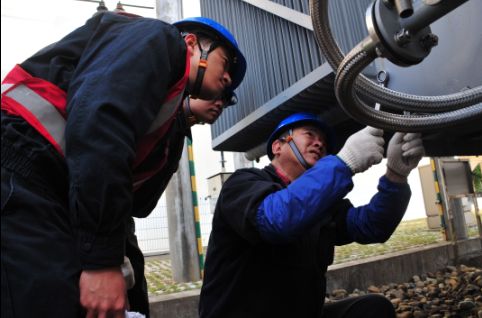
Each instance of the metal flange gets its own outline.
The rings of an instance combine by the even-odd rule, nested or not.
[[[389,1],[377,0],[368,9],[366,15],[366,23],[370,36],[377,44],[377,54],[388,59],[393,63],[402,66],[408,66],[420,63],[430,52],[432,47],[438,44],[438,40],[437,36],[431,33],[430,27],[426,27],[414,33],[402,26],[402,20],[395,6]]]

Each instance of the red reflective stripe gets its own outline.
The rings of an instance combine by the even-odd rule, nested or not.
[[[24,70],[17,64],[6,76],[2,83],[13,83],[13,84],[24,81],[24,80],[32,78],[32,77],[29,73]]]
[[[55,149],[63,156],[64,154],[62,149],[55,139],[54,139],[39,120],[27,109],[22,105],[18,103],[13,99],[7,96],[3,95],[1,102],[1,108],[9,114],[20,116],[42,135],[46,139],[50,142]]]
[[[13,87],[13,84],[3,83],[1,85],[1,92],[2,94],[7,92],[9,89]]]
[[[179,94],[173,98],[163,104],[159,107],[159,111],[148,130],[146,134],[150,134],[153,133],[164,125],[171,118],[175,117],[175,116],[180,105],[181,105],[183,94]]]
[[[169,118],[163,122],[156,122],[158,128],[154,127],[151,127],[148,134],[142,138],[138,145],[136,157],[132,167],[134,168],[138,167],[148,156],[160,140],[168,131],[175,119],[178,107],[181,105],[182,99],[189,75],[190,67],[190,59],[189,54],[186,54],[186,64],[184,76],[169,90],[165,101],[161,108],[170,102],[174,102],[174,98],[179,99],[174,108],[175,110]],[[169,153],[165,153],[164,159],[153,167],[152,167],[147,171],[141,173],[137,172],[134,173],[133,181],[134,190],[137,190],[141,185],[165,166],[167,159]]]
[[[163,126],[161,126],[158,130],[143,137],[139,142],[137,148],[136,157],[133,166],[134,168],[140,165],[148,156],[154,148],[158,142],[165,134],[168,131],[175,119],[175,117],[171,117]]]
[[[41,110],[34,107],[52,107],[51,111],[55,112],[61,116],[65,121],[66,115],[66,93],[53,84],[42,79],[33,77],[17,64],[7,75],[1,85],[11,84],[12,86],[5,90],[2,94],[1,108],[9,114],[22,117],[46,139],[47,139],[63,157],[64,153],[61,143],[63,144],[63,130],[59,135],[59,130],[54,128],[49,121],[55,120],[56,116],[50,118],[48,112],[44,114],[49,117],[39,117],[33,112]],[[28,100],[34,104],[23,105],[18,101]],[[52,131],[57,138],[53,137],[48,127],[55,129]],[[14,94],[27,89],[28,93]],[[47,122],[41,122],[43,118]],[[62,128],[57,125],[54,126]]]
[[[167,122],[170,118],[175,116],[178,108],[181,104],[188,78],[189,74],[190,64],[190,60],[186,54],[186,65],[185,72],[182,78],[168,91],[167,96],[161,106],[159,111],[148,130],[147,135],[154,132]]]
[[[13,87],[9,88],[5,93],[17,86],[23,84],[27,86],[58,109],[59,113],[61,113],[64,118],[66,118],[66,104],[67,94],[57,86],[45,80],[38,78],[33,77],[27,72],[19,65],[16,65],[6,76],[2,83],[5,84],[13,84]]]
[[[23,83],[54,106],[65,119],[67,117],[66,110],[66,106],[67,94],[62,90],[55,85],[47,81],[37,78],[31,78]]]
[[[167,148],[166,146],[165,155],[162,160],[158,162],[155,166],[150,168],[149,170],[141,172],[136,172],[133,179],[133,184],[134,186],[139,185],[148,180],[156,173],[160,171],[165,165],[167,162],[168,155],[167,152]]]
[[[181,94],[183,94],[188,80],[190,68],[190,61],[189,54],[186,54],[186,64],[185,72],[183,76],[173,87],[168,93],[166,100],[169,100],[175,96]]]

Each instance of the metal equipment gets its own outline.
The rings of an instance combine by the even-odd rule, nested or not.
[[[417,132],[431,132],[446,128],[452,128],[482,121],[482,86],[443,96],[419,96],[395,91],[381,86],[359,73],[378,57],[384,57],[396,65],[407,66],[418,64],[430,53],[432,48],[438,44],[438,37],[431,32],[430,24],[464,3],[468,0],[425,0],[421,1],[399,0],[377,0],[367,9],[366,20],[369,35],[345,56],[340,50],[331,33],[328,16],[328,0],[310,0],[310,9],[315,36],[321,50],[336,73],[335,86],[335,94],[343,110],[354,119],[365,124],[392,131]],[[383,110],[377,110],[370,104],[376,102],[383,104]]]

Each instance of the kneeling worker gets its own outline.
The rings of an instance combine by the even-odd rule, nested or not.
[[[272,163],[263,169],[250,168],[237,170],[224,184],[216,206],[206,259],[204,280],[201,292],[199,313],[201,318],[228,317],[356,317],[365,318],[395,317],[393,306],[386,298],[378,295],[370,295],[343,300],[332,304],[324,304],[326,289],[325,274],[328,266],[333,262],[334,246],[355,242],[364,244],[385,242],[392,234],[403,217],[411,195],[407,177],[423,156],[424,150],[419,134],[395,133],[388,145],[386,174],[380,178],[377,192],[367,205],[355,207],[344,197],[352,190],[354,174],[364,171],[382,160],[384,148],[383,130],[368,127],[352,135],[337,154],[333,156],[334,136],[329,127],[312,114],[300,113],[289,116],[280,123],[267,142],[267,152]]]

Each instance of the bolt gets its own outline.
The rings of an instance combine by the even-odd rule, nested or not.
[[[438,45],[438,36],[432,33],[428,33],[427,35],[423,36],[420,40],[420,44],[422,48],[428,51],[429,50],[434,47]]]
[[[405,29],[401,29],[400,31],[395,34],[394,38],[397,44],[402,47],[409,43],[411,40],[411,36],[410,31]]]

